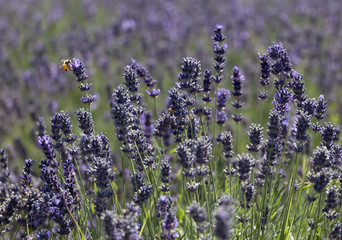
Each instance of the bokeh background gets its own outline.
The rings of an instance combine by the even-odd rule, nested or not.
[[[295,70],[303,74],[309,97],[317,97],[322,93],[329,101],[329,118],[336,123],[340,122],[341,107],[342,57],[342,0],[286,0],[209,0],[127,0],[123,1],[103,0],[99,1],[83,0],[50,0],[0,0],[0,147],[7,146],[9,159],[18,161],[19,169],[26,157],[41,158],[41,153],[36,145],[36,121],[43,115],[49,128],[49,118],[54,112],[62,110],[69,111],[75,120],[74,111],[83,105],[80,101],[81,94],[73,75],[59,68],[62,59],[78,58],[85,63],[90,81],[97,96],[93,109],[96,132],[106,131],[110,140],[115,145],[114,129],[110,116],[109,98],[114,87],[122,82],[122,72],[125,65],[130,64],[132,58],[143,64],[157,81],[157,85],[161,90],[159,108],[163,109],[166,103],[167,89],[176,83],[182,57],[196,57],[202,64],[202,70],[212,68],[213,58],[213,50],[211,37],[216,24],[223,24],[229,48],[225,76],[221,87],[231,88],[230,76],[233,68],[236,64],[246,77],[245,86],[246,113],[250,122],[257,113],[252,110],[256,101],[259,87],[260,65],[257,52],[264,53],[273,42],[281,42],[288,51]],[[74,119],[74,129],[78,128]],[[10,161],[11,166],[16,164]]]

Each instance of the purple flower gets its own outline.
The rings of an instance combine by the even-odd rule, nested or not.
[[[123,76],[125,80],[125,85],[129,91],[130,92],[132,93],[136,93],[139,89],[140,86],[138,76],[136,70],[132,68],[133,67],[127,65],[124,70]]]
[[[184,90],[190,93],[196,94],[202,91],[202,88],[200,84],[200,80],[199,76],[201,71],[201,65],[199,60],[198,62],[195,58],[187,57],[182,60],[181,70],[182,70],[178,75],[178,84],[179,88]]]
[[[262,57],[259,53],[258,56],[261,62],[260,61],[261,71],[261,76],[259,81],[262,86],[268,86],[270,82],[269,80],[271,71],[271,63],[270,63],[268,55],[263,54]]]
[[[229,120],[228,119],[226,112],[224,110],[220,111],[218,110],[216,114],[216,120],[217,124],[222,125],[226,122],[225,121]]]
[[[223,42],[225,40],[225,36],[222,34],[222,30],[223,26],[218,24],[217,23],[216,28],[214,32],[215,33],[213,37],[211,38],[216,42]]]
[[[78,126],[83,132],[84,134],[88,135],[92,135],[94,130],[94,125],[92,117],[92,115],[89,111],[84,109],[85,108],[80,108],[75,112],[76,114],[77,119],[79,123]]]
[[[328,106],[327,101],[324,101],[324,95],[320,95],[318,99],[317,104],[315,115],[315,117],[317,120],[321,120],[325,118],[326,116],[326,114],[325,114],[327,110]]]
[[[146,90],[146,93],[153,98],[155,98],[159,95],[160,91],[160,89],[154,89],[154,88],[150,91],[151,90]]]
[[[267,49],[267,52],[270,58],[272,58],[274,60],[278,60],[281,56],[283,53],[284,49],[281,42],[280,42],[277,44],[273,42],[273,45]]]
[[[38,137],[38,143],[40,147],[43,151],[44,154],[47,159],[51,161],[55,160],[56,156],[55,150],[54,150],[52,141],[51,141],[49,136],[45,135],[42,137]]]
[[[263,129],[260,125],[261,124],[255,125],[257,124],[252,123],[250,127],[250,131],[247,133],[250,141],[250,144],[246,146],[249,152],[258,152],[260,148],[261,142],[263,137],[262,133]]]
[[[219,89],[217,95],[217,106],[218,110],[222,110],[225,109],[227,99],[230,98],[230,91],[226,89]]]
[[[21,185],[24,190],[25,191],[31,187],[32,187],[32,175],[31,177],[32,171],[33,173],[32,167],[34,164],[35,163],[34,160],[30,159],[26,159],[25,162],[25,166],[24,166],[22,174],[20,174],[20,178],[22,179],[21,184]]]
[[[227,158],[232,158],[233,154],[233,152],[232,137],[231,132],[226,131],[221,133],[220,133],[217,138],[217,142],[221,143],[223,147],[223,153],[226,159]]]
[[[88,96],[84,96],[81,98],[80,99],[81,102],[85,104],[90,104],[94,102],[96,98],[96,95],[93,95],[89,94]]]
[[[77,78],[76,80],[79,82],[81,82],[87,80],[88,76],[86,73],[86,70],[84,64],[79,59],[73,58],[72,68],[71,68],[74,74]]]

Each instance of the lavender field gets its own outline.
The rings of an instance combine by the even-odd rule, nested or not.
[[[163,239],[287,239],[342,239],[342,150],[340,133],[342,65],[342,2],[338,0],[321,1],[317,0],[295,0],[195,1],[157,0],[95,1],[87,0],[65,1],[0,0],[0,239],[106,239],[110,240]]]

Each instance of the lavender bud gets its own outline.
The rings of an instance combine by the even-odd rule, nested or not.
[[[87,80],[88,76],[86,73],[86,70],[84,64],[79,59],[73,58],[73,63],[71,64],[72,66],[71,68],[74,74],[77,78],[76,80],[79,82],[81,82]]]
[[[189,57],[183,59],[181,67],[182,73],[181,71],[178,75],[178,84],[179,88],[184,90],[190,93],[196,94],[202,91],[202,87],[200,85],[200,78],[199,78],[201,70],[201,66],[200,62],[193,58]]]
[[[197,230],[201,233],[203,233],[206,229],[208,225],[206,224],[207,218],[206,212],[204,208],[200,206],[200,204],[196,202],[194,202],[187,208],[187,212],[194,221],[196,222],[197,226]]]
[[[161,173],[161,180],[163,184],[163,187],[160,189],[164,192],[165,192],[169,191],[169,187],[167,186],[171,179],[170,180],[170,175],[172,171],[171,166],[171,165],[168,161],[164,160],[161,163],[160,169]]]
[[[233,87],[234,91],[232,92],[233,96],[238,97],[239,97],[243,94],[241,90],[242,90],[242,86],[243,86],[242,82],[245,80],[245,76],[240,74],[239,68],[236,65],[233,70],[233,75],[231,77]]]
[[[233,168],[236,169],[238,175],[241,182],[243,182],[249,179],[250,175],[250,172],[255,165],[254,159],[248,154],[242,153],[244,154],[239,154],[233,162]]]
[[[188,141],[184,141],[178,145],[176,151],[178,158],[178,162],[186,169],[191,167],[195,159],[195,157],[191,150],[191,149],[189,146],[190,142]]]
[[[315,99],[313,97],[312,99],[308,99],[303,102],[301,106],[301,109],[305,112],[312,117],[313,116],[314,116],[316,109],[317,104]]]
[[[88,135],[92,135],[94,131],[94,124],[93,122],[91,113],[83,108],[81,108],[76,111],[76,113],[75,111],[77,119],[79,123],[78,126],[82,131],[84,134]]]
[[[222,30],[223,26],[218,24],[217,26],[216,24],[216,28],[214,32],[215,34],[212,38],[214,41],[219,42],[223,42],[225,40],[225,36],[222,34]]]
[[[250,131],[247,133],[250,141],[250,144],[246,146],[248,150],[248,151],[257,153],[259,151],[262,139],[263,139],[263,133],[262,135],[263,128],[259,125],[261,124],[256,124],[252,123],[250,127]]]
[[[214,232],[215,236],[223,240],[227,240],[231,239],[232,234],[233,222],[234,211],[233,209],[232,202],[228,196],[223,194],[219,200],[219,205],[214,212],[213,215],[214,220],[215,228]]]
[[[331,178],[332,173],[331,172],[329,169],[325,168],[322,169],[322,170],[317,173],[311,174],[313,173],[308,174],[308,179],[312,184],[313,182],[313,187],[316,192],[319,193],[323,192],[325,188],[328,184]]]
[[[206,69],[204,72],[203,87],[203,91],[206,92],[210,92],[212,88],[211,87],[211,83],[213,79],[213,78],[211,70]]]
[[[3,183],[9,178],[10,174],[8,167],[8,159],[7,155],[5,155],[6,148],[4,146],[4,148],[0,150],[0,162],[3,173],[3,177],[1,177],[1,182]]]
[[[151,90],[146,90],[146,93],[153,98],[156,98],[159,94],[160,93],[160,89],[153,89],[150,91]]]
[[[281,42],[280,42],[277,44],[273,42],[272,46],[267,49],[268,56],[274,60],[279,60],[281,56],[283,53],[284,49]]]
[[[306,100],[306,96],[305,93],[306,89],[304,86],[303,75],[296,73],[298,72],[294,72],[292,73],[293,79],[290,84],[290,86],[292,89],[294,94],[294,98],[296,101],[299,107],[301,107],[303,102]]]
[[[317,173],[326,167],[330,167],[331,164],[329,160],[329,152],[327,148],[323,146],[324,147],[317,147],[314,151],[311,159],[310,162],[311,169],[316,173]]]
[[[90,104],[94,102],[96,98],[96,95],[94,95],[88,94],[88,96],[84,96],[81,98],[80,99],[81,102],[85,104]]]
[[[176,216],[174,212],[170,209],[166,215],[163,221],[162,226],[163,232],[162,230],[161,237],[164,239],[173,240],[178,238],[179,236],[178,232],[174,229],[176,229],[178,225],[178,221]]]
[[[304,141],[304,142],[308,140],[308,136],[307,131],[310,127],[311,116],[301,110],[298,110],[297,113],[297,118],[295,123],[296,125],[296,136],[295,136],[297,141]]]
[[[24,193],[25,192],[32,187],[32,177],[31,175],[33,171],[31,167],[33,166],[35,162],[31,159],[26,159],[25,161],[25,165],[23,169],[22,174],[20,174],[21,181],[21,185],[23,189]]]
[[[130,66],[126,66],[124,70],[123,76],[125,80],[125,84],[127,88],[131,93],[135,93],[138,91],[140,86],[138,76],[136,70],[135,70]]]
[[[337,191],[336,187],[334,186],[330,186],[326,193],[327,193],[327,196],[325,200],[326,205],[325,206],[322,210],[329,221],[331,221],[335,219],[339,214],[339,213],[334,210],[338,207],[339,198],[340,200],[340,195]]]
[[[157,212],[156,216],[159,218],[164,219],[166,216],[171,207],[172,201],[170,199],[163,195],[162,194],[159,198],[159,202],[156,206]]]
[[[261,76],[259,82],[263,87],[268,86],[270,82],[269,78],[270,78],[271,67],[271,63],[270,63],[268,55],[263,54],[262,57],[259,53],[258,56],[261,62],[260,61],[261,71]]]
[[[324,125],[321,131],[322,142],[321,145],[325,146],[329,149],[330,149],[334,142],[335,141],[336,141],[339,139],[340,129],[339,127],[329,122],[328,123],[324,123]]]
[[[188,190],[189,191],[193,193],[197,191],[199,187],[200,183],[195,183],[197,182],[189,183],[189,181],[186,185],[186,186]]]
[[[326,116],[326,114],[325,114],[327,110],[328,106],[327,101],[324,101],[324,96],[322,95],[320,95],[318,99],[315,115],[315,116],[317,120],[321,120],[325,118]]]
[[[219,134],[217,138],[217,141],[223,145],[224,152],[223,153],[225,157],[229,159],[230,158],[233,156],[233,152],[232,137],[231,132],[226,131]]]
[[[52,141],[50,140],[49,136],[45,135],[42,137],[38,137],[38,143],[44,154],[47,159],[51,161],[55,160],[56,156],[55,150],[54,150]]]
[[[242,184],[241,189],[245,196],[245,202],[243,202],[241,203],[241,207],[244,208],[246,207],[248,210],[251,206],[251,203],[256,191],[252,183],[248,183],[247,185],[243,185]]]
[[[230,98],[230,91],[226,89],[219,89],[217,93],[217,106],[218,110],[224,110],[225,108],[227,99]]]
[[[88,92],[90,89],[92,85],[93,84],[86,83],[82,83],[77,87],[81,90],[80,91],[84,92]]]
[[[225,121],[229,120],[228,119],[226,112],[223,110],[221,111],[217,111],[216,116],[216,120],[217,124],[222,125],[226,122]]]

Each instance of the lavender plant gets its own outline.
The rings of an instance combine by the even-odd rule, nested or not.
[[[95,93],[91,92],[92,80],[86,73],[86,64],[75,58],[67,62],[66,70],[70,70],[76,77],[82,96],[80,100],[86,107],[64,111],[55,112],[50,119],[50,129],[45,128],[44,118],[38,118],[36,140],[41,151],[40,159],[26,159],[19,175],[3,148],[0,152],[1,171],[0,186],[0,228],[3,239],[122,239],[322,239],[339,239],[341,235],[341,172],[342,150],[340,143],[340,127],[332,122],[325,122],[328,105],[322,94],[317,101],[307,95],[302,75],[295,71],[288,52],[281,43],[273,43],[263,55],[259,55],[261,76],[259,81],[264,89],[255,95],[255,101],[260,100],[259,105],[262,112],[269,109],[267,124],[261,118],[259,122],[250,123],[249,131],[245,131],[242,119],[249,121],[250,114],[240,115],[243,82],[247,81],[236,66],[233,70],[231,90],[217,87],[227,80],[223,74],[226,62],[227,47],[224,43],[223,26],[217,25],[214,32],[214,61],[213,70],[209,70],[210,66],[202,73],[200,60],[190,57],[183,58],[177,82],[168,90],[154,87],[159,82],[153,79],[148,70],[135,60],[122,71],[123,82],[115,88],[109,100],[114,129],[104,133],[97,130],[99,126],[93,117],[97,114]],[[167,100],[158,104],[156,100],[163,92],[168,94]],[[235,108],[233,117],[228,119],[227,114],[231,111],[229,102]],[[74,117],[78,123],[79,130],[72,128]],[[266,102],[272,93],[274,98],[269,107]],[[113,145],[108,137],[113,135],[117,138]],[[234,131],[230,130],[238,123],[241,128]],[[217,86],[210,86],[213,80]]]

